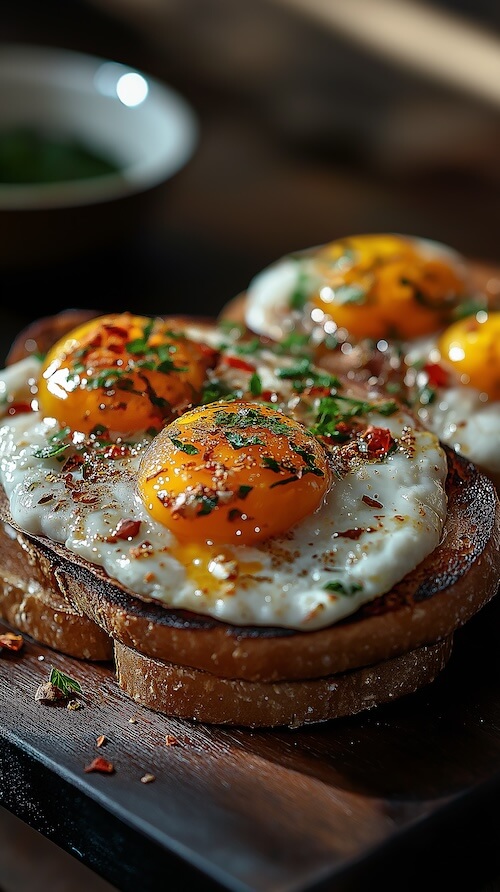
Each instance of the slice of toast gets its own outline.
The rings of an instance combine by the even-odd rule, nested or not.
[[[446,449],[448,511],[439,547],[388,592],[332,626],[309,632],[264,627],[238,626],[145,600],[107,576],[106,572],[45,537],[30,535],[14,527],[5,495],[0,498],[3,537],[0,541],[0,565],[4,581],[0,594],[0,615],[15,627],[64,652],[90,659],[109,659],[114,645],[118,684],[140,704],[171,714],[202,721],[257,726],[296,725],[348,715],[406,694],[433,680],[445,665],[451,651],[454,631],[463,625],[497,593],[500,570],[500,512],[498,496],[490,480],[450,449]],[[59,336],[78,322],[73,311],[52,328],[51,318],[38,323],[36,332],[22,334],[10,353],[10,362],[51,345],[51,330]]]

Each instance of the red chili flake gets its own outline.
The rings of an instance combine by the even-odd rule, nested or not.
[[[66,473],[63,477],[64,483],[66,488],[69,489],[75,489],[77,484],[76,483],[71,473]]]
[[[165,740],[166,745],[168,746],[172,746],[179,745],[179,741],[175,736],[168,734],[167,733]]]
[[[326,396],[330,395],[331,390],[329,387],[322,385],[314,385],[307,389],[307,393],[312,396]]]
[[[448,372],[438,363],[428,363],[424,365],[423,370],[427,375],[429,387],[444,387],[448,384],[449,378]]]
[[[99,499],[98,495],[83,492],[78,490],[74,490],[71,494],[71,498],[76,502],[83,504],[91,505],[96,503]]]
[[[366,448],[367,453],[370,458],[381,458],[387,455],[393,446],[395,442],[389,429],[371,426],[369,426],[361,436]]]
[[[362,501],[367,505],[370,507],[377,508],[382,508],[383,504],[377,500],[373,499],[367,495],[363,495],[362,497]]]
[[[74,454],[76,455],[69,456],[65,462],[62,471],[64,474],[68,473],[68,474],[75,470],[79,467],[84,463],[84,459],[80,455]]]
[[[200,343],[196,346],[198,346],[201,354],[208,359],[211,366],[215,365],[219,354],[219,351],[212,347],[207,344]]]
[[[102,757],[96,757],[86,766],[85,766],[84,770],[86,773],[95,772],[110,774],[114,773],[115,769],[113,763],[107,760]]]
[[[117,539],[125,540],[134,538],[138,535],[141,525],[141,521],[129,519],[123,519],[119,521],[112,535]]]
[[[33,411],[31,403],[29,403],[18,401],[20,402],[13,402],[8,406],[7,413],[8,415],[12,416],[29,412]]]
[[[239,357],[224,355],[223,358],[223,362],[230,367],[254,373],[255,369],[255,366]]]
[[[0,633],[0,650],[4,648],[11,651],[18,652],[22,648],[24,644],[24,640],[22,636],[8,632],[6,633]]]

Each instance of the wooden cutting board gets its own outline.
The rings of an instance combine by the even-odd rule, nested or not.
[[[445,873],[447,885],[477,890],[476,881],[494,868],[496,845],[489,816],[500,788],[500,659],[498,652],[500,605],[497,598],[456,635],[452,658],[437,680],[420,692],[357,717],[296,730],[253,731],[205,726],[163,717],[135,704],[118,689],[111,666],[87,664],[55,653],[27,640],[21,652],[0,654],[0,803],[126,892],[168,888],[273,892],[310,892],[317,889],[364,889],[380,881],[386,889],[415,888],[427,878]],[[70,710],[64,703],[46,704],[34,699],[36,691],[54,666],[79,681],[83,691],[80,709]],[[114,774],[86,773],[85,768],[98,755],[112,762]],[[140,781],[147,773],[155,777],[148,784]],[[107,741],[97,747],[101,734]]]

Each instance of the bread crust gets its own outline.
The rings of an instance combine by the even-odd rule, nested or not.
[[[239,725],[251,728],[285,726],[293,728],[356,714],[410,694],[433,681],[445,666],[452,652],[452,635],[432,645],[427,645],[372,666],[313,680],[266,683],[220,678],[210,673],[181,667],[148,657],[119,643],[114,646],[118,685],[136,702],[162,713],[207,723]]]
[[[73,657],[95,661],[110,661],[113,657],[112,643],[107,633],[66,599],[57,580],[57,569],[52,567],[50,557],[37,548],[22,533],[14,531],[10,525],[3,523],[0,527],[0,617],[13,627],[44,645]]]

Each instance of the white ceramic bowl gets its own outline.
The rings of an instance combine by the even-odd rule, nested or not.
[[[0,46],[0,144],[3,134],[24,129],[52,135],[59,140],[71,139],[117,164],[118,171],[83,179],[77,178],[64,181],[21,183],[0,182],[0,265],[51,261],[59,255],[80,253],[110,239],[117,238],[139,222],[137,215],[144,208],[140,197],[150,196],[178,172],[192,156],[198,142],[198,123],[195,113],[183,97],[170,87],[145,73],[118,62],[59,48],[30,45],[4,44]]]

